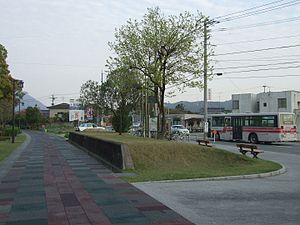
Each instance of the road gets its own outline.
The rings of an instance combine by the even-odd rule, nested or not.
[[[258,145],[259,149],[266,151],[261,156],[261,158],[275,161],[285,165],[287,172],[281,175],[265,178],[233,180],[211,181],[176,182],[162,183],[137,183],[134,185],[165,204],[196,224],[203,225],[272,225],[300,225],[300,143],[281,143],[283,144],[263,145]],[[216,142],[215,146],[229,151],[238,152],[233,142]]]

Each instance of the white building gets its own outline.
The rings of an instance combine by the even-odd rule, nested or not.
[[[232,94],[232,113],[261,112],[292,112],[296,114],[296,123],[297,127],[298,139],[300,139],[300,92],[291,90],[292,91],[272,92],[265,92],[257,94],[250,93],[242,94]]]

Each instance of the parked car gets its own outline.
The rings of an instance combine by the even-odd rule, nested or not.
[[[105,129],[106,131],[111,132],[115,132],[114,128],[111,126],[106,126]]]
[[[87,129],[103,130],[105,130],[105,128],[103,127],[97,126],[96,124],[92,123],[83,123],[78,127],[77,127],[76,131],[83,131]]]
[[[189,135],[189,130],[182,125],[172,125],[171,128],[171,133],[177,133],[182,134]]]

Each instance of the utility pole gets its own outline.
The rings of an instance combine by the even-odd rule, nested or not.
[[[101,84],[103,84],[103,70],[101,70]]]
[[[103,113],[103,108],[101,105],[101,113],[100,111],[101,115],[100,125],[103,126],[104,121],[103,118],[104,111]],[[101,87],[103,84],[103,80],[104,82],[103,78],[104,80],[104,74],[102,69],[101,72],[101,78],[100,76]],[[99,119],[98,110],[99,109],[97,105],[96,110],[97,110],[96,114],[97,118],[96,117],[97,124],[99,123]]]
[[[11,133],[12,137],[12,143],[16,142],[15,141],[15,98],[16,92],[15,94],[16,90],[16,81],[18,85],[18,88],[22,89],[23,87],[23,83],[25,83],[21,80],[18,80],[12,79],[13,86],[13,90],[12,95],[13,95],[12,110],[12,135]]]
[[[20,112],[21,99],[19,97],[19,131],[21,128],[21,112],[20,114],[21,110]]]
[[[51,96],[51,100],[52,102],[51,104],[53,107],[54,103],[54,102],[56,98],[55,99],[54,94],[52,94]]]
[[[208,112],[207,107],[207,71],[208,64],[207,59],[207,28],[208,22],[206,18],[204,21],[204,47],[204,55],[203,60],[204,58],[204,65],[203,63],[204,69],[203,67],[204,81],[204,140],[208,139],[207,138],[208,128],[208,121],[207,116]]]
[[[148,116],[148,96],[147,83],[147,79],[146,75],[144,76],[145,82],[144,80],[145,84],[145,105],[144,114],[145,112],[144,119],[144,137],[146,137],[147,129],[148,122],[147,124]]]
[[[265,90],[267,86],[265,85],[263,85],[264,91],[265,94]]]
[[[13,94],[12,92],[13,96],[12,111],[12,118],[13,116],[12,123],[12,143],[16,142],[15,141],[15,134],[14,129],[15,131],[14,127],[15,129],[15,93],[16,89],[15,84],[16,80],[13,79]]]

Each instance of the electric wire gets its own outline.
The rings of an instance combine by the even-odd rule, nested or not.
[[[300,55],[296,54],[291,54],[293,55],[274,56],[265,57],[251,58],[235,59],[221,59],[213,60],[211,61],[220,62],[232,62],[249,61],[269,61],[288,60],[285,58],[296,57],[300,57]],[[288,59],[291,60],[298,60],[298,58],[294,59]]]
[[[217,79],[229,79],[227,78],[234,79],[259,79],[274,78],[292,77],[300,77],[300,75],[269,75],[265,76],[254,76],[238,77],[221,77]]]
[[[229,16],[232,16],[233,15],[242,13],[253,10],[254,9],[260,8],[266,6],[278,3],[283,1],[285,0],[278,0],[276,1],[275,1],[261,5],[253,7],[252,7],[248,9],[243,10],[231,13],[221,16],[216,17],[213,19],[219,19],[225,17],[225,18]]]
[[[253,40],[245,41],[247,40],[242,41],[232,42],[219,43],[213,44],[217,46],[227,45],[238,44],[249,43],[256,42],[265,41],[274,40],[283,39],[292,38],[299,37],[300,35],[300,34],[298,34],[294,35],[282,36],[276,37],[266,38]]]
[[[300,46],[300,44],[295,44],[297,45],[289,45],[273,47],[260,49],[248,50],[242,51],[230,52],[226,53],[222,53],[214,55],[215,56],[229,55],[238,54],[251,53],[255,52],[266,51],[280,49],[284,49],[298,47]]]
[[[225,19],[218,20],[218,22],[226,22],[238,19],[245,18],[251,16],[268,12],[292,6],[298,4],[300,4],[300,1],[298,0],[293,0],[295,1],[291,1],[284,3],[273,6],[271,6],[261,9],[254,11],[251,12],[251,10],[249,9],[250,12],[243,13],[240,12],[241,15],[234,16],[228,17],[223,18]],[[273,4],[278,2],[280,1],[276,1],[272,3],[269,4]],[[263,4],[262,6],[258,6],[257,8],[260,8],[264,6]],[[237,12],[236,14],[238,14]]]
[[[295,66],[278,67],[274,67],[257,69],[245,70],[237,71],[233,71],[225,72],[229,74],[238,73],[245,73],[252,72],[263,71],[274,70],[278,70],[289,69],[300,68],[300,65],[297,65]]]
[[[249,65],[233,66],[225,67],[215,68],[216,70],[220,70],[235,69],[245,68],[258,67],[262,67],[274,65],[290,64],[300,63],[300,61],[287,61],[285,62],[275,63],[263,64]]]
[[[224,28],[220,28],[220,29],[213,31],[216,32],[222,32],[226,31],[237,30],[253,28],[264,26],[275,25],[283,23],[293,22],[299,20],[300,20],[300,16],[296,16],[298,17],[294,17],[280,20],[271,21],[260,23],[251,24],[240,26]]]

